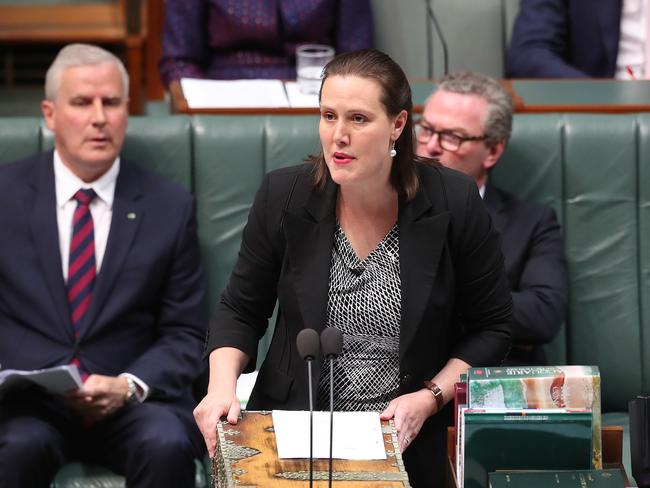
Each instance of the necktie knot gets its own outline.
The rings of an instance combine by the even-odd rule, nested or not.
[[[79,205],[89,205],[91,201],[95,198],[96,194],[93,189],[79,189],[75,194],[73,198],[77,201]]]

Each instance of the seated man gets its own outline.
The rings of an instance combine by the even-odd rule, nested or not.
[[[530,78],[569,78],[602,77],[624,79],[649,78],[646,40],[648,35],[646,18],[649,14],[646,0],[522,0],[513,29],[508,55],[506,71],[507,77]]]
[[[523,201],[489,183],[488,171],[496,165],[505,148],[511,132],[513,107],[512,100],[496,80],[474,73],[450,74],[441,80],[436,91],[427,100],[421,121],[416,122],[417,150],[418,155],[439,159],[445,166],[461,171],[474,178],[497,229],[501,232],[506,271],[513,297],[513,346],[509,358],[509,364],[545,364],[543,352],[538,346],[551,341],[558,331],[565,317],[567,300],[566,266],[560,229],[554,210],[536,203]]]
[[[46,125],[54,132],[55,149],[0,167],[0,226],[4,235],[0,251],[0,362],[3,368],[29,370],[76,363],[84,380],[83,387],[62,397],[31,390],[9,391],[0,401],[0,488],[47,487],[62,464],[71,459],[93,461],[125,475],[128,487],[194,487],[194,458],[203,454],[203,440],[193,420],[191,385],[202,369],[201,355],[206,326],[205,291],[200,262],[193,197],[180,187],[119,158],[127,127],[128,77],[123,65],[114,55],[94,46],[75,44],[63,48],[48,71],[42,109]]]

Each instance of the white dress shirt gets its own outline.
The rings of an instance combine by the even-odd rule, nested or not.
[[[73,215],[78,203],[73,197],[79,189],[93,189],[97,195],[90,204],[89,208],[93,220],[95,251],[96,273],[99,274],[106,248],[112,217],[113,204],[116,182],[120,167],[120,158],[118,157],[108,171],[94,182],[86,183],[73,173],[62,161],[56,149],[54,155],[54,172],[60,256],[64,281],[67,282],[70,241],[72,237],[72,227]],[[143,392],[137,395],[139,401],[144,401],[149,393],[149,386],[137,377],[129,373],[124,373],[119,376],[127,376],[134,380]]]
[[[615,77],[618,79],[641,79],[650,77],[650,73],[645,73],[646,43],[647,32],[646,17],[648,14],[648,0],[623,0],[620,27],[620,37],[618,49],[616,73]]]

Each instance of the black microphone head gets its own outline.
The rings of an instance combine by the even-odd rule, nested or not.
[[[320,342],[318,333],[313,329],[307,328],[302,330],[298,333],[296,343],[298,351],[303,360],[310,361],[316,359],[319,354]]]
[[[343,339],[341,331],[335,327],[326,327],[321,333],[321,345],[324,357],[328,359],[332,359],[337,357],[342,353]]]

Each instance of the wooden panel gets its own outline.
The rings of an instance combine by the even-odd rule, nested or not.
[[[130,79],[130,113],[141,114],[142,108],[143,63],[143,40],[139,34],[129,35],[126,22],[127,0],[115,0],[107,3],[65,3],[54,5],[0,5],[0,42],[8,45],[49,43],[64,44],[75,42],[82,42],[94,44],[109,44],[119,47],[126,60],[126,66]]]

